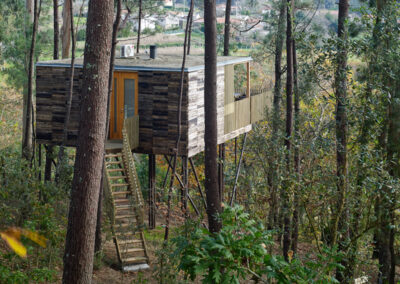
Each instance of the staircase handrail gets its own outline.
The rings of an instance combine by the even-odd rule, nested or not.
[[[128,133],[124,124],[122,129],[123,139],[123,147],[122,152],[125,166],[127,171],[127,175],[132,192],[132,195],[137,209],[139,224],[143,224],[144,212],[144,203],[142,194],[139,181],[137,174],[135,165],[129,141]]]

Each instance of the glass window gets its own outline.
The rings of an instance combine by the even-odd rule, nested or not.
[[[135,114],[135,80],[133,79],[124,79],[124,112],[125,118],[133,117]]]

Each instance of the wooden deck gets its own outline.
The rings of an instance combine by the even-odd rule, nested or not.
[[[122,147],[123,149],[123,144],[122,140],[107,140],[105,147],[106,153],[116,153],[121,152]]]

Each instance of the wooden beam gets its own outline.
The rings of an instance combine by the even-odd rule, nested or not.
[[[247,62],[247,82],[246,97],[250,97],[251,93],[250,95],[250,62]]]
[[[234,186],[232,192],[232,194],[230,202],[230,206],[232,206],[235,199],[236,199],[237,183],[240,171],[243,155],[245,147],[245,145],[247,137],[247,133],[245,133],[243,143],[239,160],[239,162],[236,173]]]
[[[219,188],[220,202],[223,202],[224,200],[223,196],[224,192],[225,183],[224,176],[224,172],[225,154],[225,145],[226,144],[222,143],[218,146],[219,148],[219,154],[218,173],[218,180]]]
[[[156,222],[155,213],[155,200],[156,182],[155,178],[156,174],[156,164],[155,157],[157,157],[153,154],[149,154],[148,156],[149,174],[149,194],[148,198],[149,208],[149,229],[154,229],[155,227]]]
[[[202,190],[197,173],[192,158],[189,158],[190,163],[196,180],[197,184],[198,190],[202,198],[205,210],[206,208],[207,210],[207,204],[204,196]]]
[[[189,183],[188,174],[189,176],[188,169],[188,158],[185,156],[183,156],[182,159],[182,175],[183,185],[181,193],[181,196],[182,208],[185,213],[185,217],[187,218],[188,217],[187,212],[187,199],[189,190],[188,185],[189,187]]]

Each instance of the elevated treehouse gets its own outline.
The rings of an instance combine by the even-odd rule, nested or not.
[[[114,221],[114,238],[120,260],[123,265],[128,265],[130,259],[134,263],[148,261],[144,240],[141,231],[143,219],[138,217],[143,207],[140,203],[139,185],[132,180],[134,167],[129,166],[128,155],[123,149],[128,145],[131,152],[149,154],[149,167],[150,171],[149,178],[150,187],[149,202],[149,223],[154,222],[154,194],[155,162],[154,155],[171,155],[175,153],[174,149],[178,132],[177,118],[182,57],[175,55],[168,55],[151,58],[147,55],[141,55],[131,58],[116,58],[115,69],[110,107],[110,129],[106,150],[109,154],[105,160],[110,200],[114,202],[112,220],[123,219],[115,214],[123,204],[128,205],[128,199],[134,203],[132,212],[124,211],[122,215],[128,218],[132,214],[132,222],[139,228],[137,240],[130,240],[142,245],[128,249],[142,252],[139,257],[123,257],[118,239],[129,244],[129,237],[119,237]],[[260,92],[251,95],[250,72],[251,57],[218,57],[217,89],[218,145],[251,130],[252,124],[263,119],[266,106],[271,104],[270,92]],[[58,60],[37,63],[36,68],[37,110],[36,143],[58,145],[62,141],[67,98],[69,93],[70,67],[70,60]],[[181,140],[177,155],[184,157],[187,165],[187,159],[204,150],[204,95],[204,56],[188,56],[185,69],[181,115]],[[79,133],[83,60],[77,58],[70,120],[67,129],[68,137],[67,146],[75,147]],[[120,204],[116,204],[114,196],[118,196]]]

